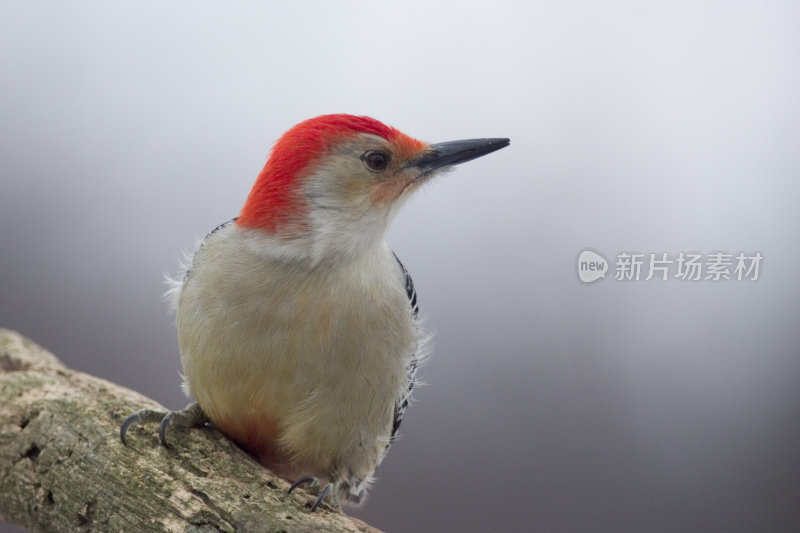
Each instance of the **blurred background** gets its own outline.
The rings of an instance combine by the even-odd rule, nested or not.
[[[460,2],[223,3],[195,2],[3,2],[0,8],[0,327],[16,329],[57,354],[68,365],[137,390],[172,408],[182,407],[176,334],[163,300],[164,278],[210,229],[237,214],[274,141],[293,124],[320,113],[367,114],[430,142],[476,137],[511,137],[511,147],[467,164],[427,186],[400,213],[386,238],[414,277],[428,328],[436,332],[435,353],[421,372],[424,382],[365,506],[353,514],[386,531],[710,532],[800,531],[800,209],[800,4],[788,1],[644,2]],[[614,259],[621,252],[763,254],[758,281],[614,281]],[[576,258],[588,246],[613,263],[606,279],[589,285],[578,281]],[[0,523],[2,533],[19,530]]]

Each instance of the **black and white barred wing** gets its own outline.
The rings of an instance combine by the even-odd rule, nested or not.
[[[424,340],[425,335],[419,323],[419,310],[417,297],[412,278],[406,269],[395,253],[395,258],[402,271],[405,285],[405,290],[408,297],[413,318],[417,328],[417,340],[415,351],[410,360],[407,369],[408,386],[395,405],[395,410],[391,436],[392,441],[396,436],[402,421],[405,412],[410,402],[412,392],[417,382],[416,376],[418,367],[420,362],[424,356],[425,344]]]

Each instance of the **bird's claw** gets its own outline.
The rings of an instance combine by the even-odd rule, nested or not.
[[[135,424],[161,421],[168,413],[155,410],[147,409],[143,409],[128,416],[122,423],[120,427],[120,439],[123,444],[127,445],[126,436],[128,429]]]
[[[287,492],[287,494],[290,493],[299,486],[307,483],[312,485],[316,484],[319,488],[319,483],[317,478],[313,476],[302,476],[293,482]],[[311,507],[311,512],[314,512],[316,509],[331,492],[333,488],[333,483],[329,483],[318,493],[317,497]]]
[[[126,438],[126,434],[131,425],[142,423],[159,422],[159,428],[158,433],[160,442],[166,449],[170,447],[166,440],[166,431],[170,426],[183,427],[187,428],[205,424],[208,420],[200,407],[197,403],[192,403],[183,410],[166,412],[148,409],[143,409],[132,414],[125,419],[120,427],[120,439],[122,443],[127,445]]]

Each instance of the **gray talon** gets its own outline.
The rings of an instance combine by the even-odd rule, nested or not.
[[[170,447],[166,440],[166,431],[168,427],[173,426],[187,428],[204,425],[208,420],[202,410],[197,403],[192,403],[183,410],[177,411],[165,412],[148,409],[143,409],[132,414],[125,419],[120,428],[120,439],[123,444],[127,445],[126,436],[128,429],[135,424],[155,422],[159,422],[159,428],[158,432],[160,444],[169,449]]]
[[[328,483],[325,488],[320,491],[311,507],[311,512],[315,511],[318,506],[320,505],[327,495],[331,493],[333,487],[333,483]],[[306,483],[311,484],[318,483],[318,479],[313,476],[302,476],[293,482],[287,492],[287,494],[292,492],[296,488],[301,485]]]

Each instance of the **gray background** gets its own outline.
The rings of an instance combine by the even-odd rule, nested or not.
[[[467,164],[424,188],[400,214],[386,237],[414,276],[429,329],[436,331],[436,352],[421,372],[428,386],[421,388],[367,503],[356,515],[388,531],[800,531],[800,306],[798,302],[800,126],[800,9],[796,2],[674,2],[659,7],[645,1],[400,3],[220,4],[189,2],[2,2],[0,23],[0,325],[19,330],[58,354],[68,365],[134,388],[173,408],[183,407],[175,331],[162,299],[164,272],[176,272],[182,249],[190,249],[215,225],[237,214],[274,140],[299,120],[332,111],[368,114],[429,142],[496,135],[511,137],[512,147]],[[575,259],[587,245],[613,259],[618,252],[761,252],[765,259],[757,282],[578,282]]]

